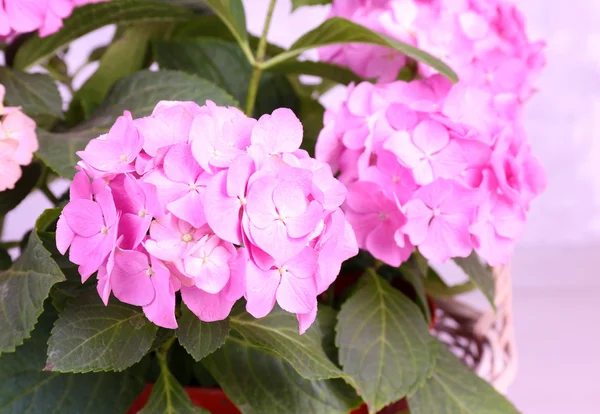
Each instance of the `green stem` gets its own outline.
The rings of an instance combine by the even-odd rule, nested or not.
[[[42,171],[38,180],[37,186],[53,205],[56,206],[61,202],[51,191],[48,186],[48,181],[49,169],[42,162]]]
[[[259,41],[255,58],[253,64],[253,69],[248,89],[245,114],[252,118],[254,110],[260,82],[263,70],[263,65],[266,52],[267,38],[274,10],[276,4],[276,0],[271,0],[269,6],[262,35]]]
[[[20,247],[20,242],[18,241],[10,241],[6,242],[0,242],[0,247],[1,247],[7,250],[12,248],[19,247]]]
[[[168,370],[167,357],[170,348],[174,342],[176,338],[177,337],[173,336],[155,351],[161,370]]]

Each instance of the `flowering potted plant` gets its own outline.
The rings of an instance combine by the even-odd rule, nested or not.
[[[242,0],[187,0],[39,1],[5,0],[0,6],[6,66],[1,67],[0,219],[34,191],[41,190],[55,206],[39,216],[23,241],[3,241],[0,248],[0,413],[125,413],[241,412],[246,413],[337,413],[409,410],[413,413],[516,413],[514,406],[466,367],[428,331],[434,312],[429,294],[452,293],[429,264],[455,260],[493,304],[494,286],[488,266],[506,263],[522,230],[529,204],[545,187],[544,173],[532,153],[522,126],[522,107],[533,91],[533,80],[543,65],[542,44],[528,41],[520,13],[505,1],[334,0],[329,18],[286,49],[266,42],[276,0],[271,0],[263,32],[259,37],[248,34]],[[96,69],[79,88],[73,82],[75,70],[63,61],[70,42],[111,23],[118,26],[110,44],[89,54]],[[325,109],[317,99],[336,84],[347,85],[347,95],[338,106]],[[58,178],[72,181],[66,194],[54,194],[47,185]],[[320,62],[298,59],[310,49],[319,49]],[[326,0],[292,0],[294,7],[331,3]],[[322,78],[317,85],[300,82],[300,74]]]

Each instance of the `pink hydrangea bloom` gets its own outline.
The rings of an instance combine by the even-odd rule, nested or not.
[[[44,37],[53,34],[62,27],[63,20],[70,16],[74,8],[85,4],[102,2],[108,0],[4,0],[0,5],[0,36],[7,37],[15,34],[32,32],[39,29],[39,36]]]
[[[534,91],[534,83],[545,63],[542,51],[545,42],[531,42],[526,35],[524,19],[519,10],[508,0],[385,0],[379,1],[359,0],[355,1],[334,0],[330,16],[344,17],[369,28],[422,49],[443,60],[458,73],[460,79],[470,85],[483,89],[498,103],[510,101],[514,103],[526,100]],[[378,46],[359,44],[323,47],[320,52],[321,59],[348,67],[365,78],[377,78],[381,82],[394,81],[407,60],[402,54]],[[418,70],[424,75],[431,75],[434,70],[421,63]]]
[[[33,157],[33,153],[38,150],[38,142],[36,132],[36,123],[30,118],[22,112],[20,108],[10,107],[4,107],[3,104],[5,93],[4,85],[0,85],[0,192],[9,189],[13,189],[22,174],[20,166],[25,166],[30,164]]]
[[[462,84],[453,85],[438,74],[423,80],[374,85],[365,83],[349,87],[346,101],[337,109],[329,109],[325,115],[325,126],[319,137],[316,148],[316,159],[329,163],[349,190],[343,209],[356,234],[359,246],[384,262],[396,267],[408,258],[416,246],[427,259],[443,263],[451,257],[466,257],[474,249],[491,264],[499,264],[508,261],[513,245],[521,234],[531,201],[543,191],[546,182],[543,169],[532,153],[518,119],[492,125],[469,113],[479,89],[466,90]]]
[[[279,109],[254,121],[236,109],[220,107],[211,102],[202,107],[190,102],[160,102],[149,117],[133,120],[129,112],[119,118],[108,134],[94,139],[79,154],[82,160],[71,188],[71,200],[64,209],[57,226],[57,246],[63,254],[70,248],[71,261],[79,265],[83,279],[98,271],[98,293],[106,304],[111,294],[121,301],[142,307],[148,319],[160,326],[171,328],[178,326],[174,314],[176,292],[180,291],[183,302],[202,320],[209,322],[226,318],[237,300],[246,296],[248,312],[257,317],[265,317],[277,302],[286,311],[296,314],[301,334],[314,322],[317,312],[317,295],[325,291],[336,278],[343,262],[358,252],[356,237],[340,207],[346,198],[346,187],[334,177],[330,167],[299,149],[303,133],[302,125],[290,109]]]

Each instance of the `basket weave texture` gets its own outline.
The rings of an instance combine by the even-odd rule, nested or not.
[[[436,312],[437,320],[433,333],[443,342],[467,365],[481,377],[492,384],[500,392],[505,393],[515,377],[517,366],[517,354],[512,307],[512,290],[510,265],[494,267],[493,272],[496,287],[495,296],[496,311],[490,308],[484,312],[463,302],[458,298],[436,299],[437,308]]]

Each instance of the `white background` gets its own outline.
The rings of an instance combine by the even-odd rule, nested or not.
[[[549,43],[546,50],[549,64],[540,82],[540,91],[532,100],[528,108],[527,127],[534,150],[546,168],[549,180],[548,190],[534,205],[530,215],[527,231],[516,252],[513,263],[513,277],[517,333],[520,355],[519,374],[508,395],[525,414],[587,414],[600,413],[600,382],[597,378],[600,367],[600,335],[598,331],[600,316],[600,0],[520,0],[519,3],[527,18],[530,35],[535,39],[544,38]],[[289,0],[278,0],[269,39],[273,42],[287,47],[299,36],[319,24],[327,14],[327,7],[303,8],[292,14]],[[14,239],[21,236],[31,226],[35,216],[48,205],[42,195],[34,194],[8,217],[4,239]],[[78,67],[86,58],[90,49],[108,40],[113,29],[105,28],[75,43],[69,55],[69,67]],[[249,30],[254,33],[261,33],[268,0],[245,0]],[[55,191],[65,189],[65,183],[54,183]],[[341,97],[339,92],[327,100],[332,101]],[[84,71],[79,81],[83,81],[88,72]]]

